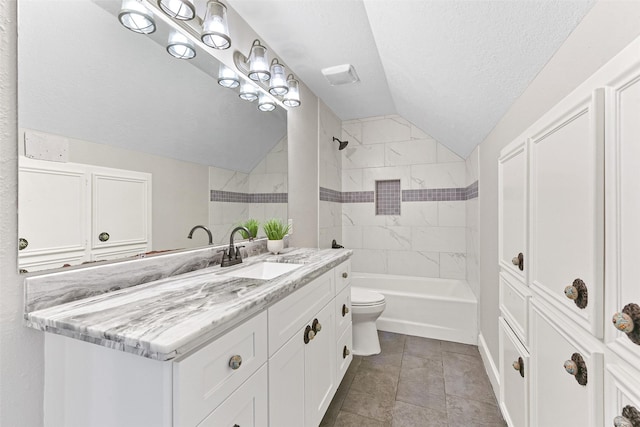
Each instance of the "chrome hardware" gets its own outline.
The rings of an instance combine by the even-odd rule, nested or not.
[[[622,416],[619,416],[615,417],[613,422],[614,426],[615,427],[634,427],[630,420]]]
[[[305,329],[303,339],[304,339],[304,343],[307,344],[315,337],[315,333],[311,327],[312,326],[307,325]]]
[[[640,306],[634,303],[629,303],[623,308],[621,312],[615,314],[612,319],[615,327],[626,334],[629,339],[635,344],[640,345]]]
[[[577,307],[583,309],[587,307],[588,301],[588,290],[586,284],[580,279],[578,278],[573,281],[572,285],[565,287],[564,292],[565,296],[569,299],[573,300]]]
[[[571,357],[571,359],[564,362],[564,367],[567,373],[575,377],[576,381],[581,385],[585,386],[587,383],[587,368],[583,358],[579,353],[574,353]]]
[[[347,304],[343,304],[342,309],[342,316],[345,317],[349,312],[349,308],[345,305]]]
[[[518,360],[513,362],[512,366],[515,370],[519,372],[522,377],[524,378],[524,362],[522,358],[520,357],[519,356]]]
[[[110,236],[109,233],[105,232],[103,232],[99,234],[98,238],[101,242],[105,242],[109,240]]]
[[[516,257],[512,258],[512,264],[518,267],[520,271],[523,271],[524,269],[524,258],[523,253],[519,253]]]
[[[346,279],[348,277],[348,273],[347,272],[343,272],[342,275],[342,277]]]
[[[242,362],[242,357],[239,355],[235,355],[231,357],[229,361],[229,366],[232,368],[230,369],[236,370],[241,366]]]
[[[343,359],[345,359],[350,355],[350,351],[347,347],[346,344],[343,349]]]
[[[23,249],[27,248],[28,244],[29,244],[27,240],[23,238],[19,238],[19,244],[18,248],[19,250],[23,250]]]
[[[320,332],[322,328],[322,326],[318,320],[319,319],[314,319],[312,323],[312,328],[315,333],[316,334]]]

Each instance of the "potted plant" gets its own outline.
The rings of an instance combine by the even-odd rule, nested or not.
[[[240,233],[244,239],[247,239],[252,240],[257,237],[258,228],[260,223],[256,220],[252,218],[239,225],[246,227],[250,232],[250,235],[246,235],[248,234],[243,230],[240,230]]]
[[[267,244],[267,248],[271,253],[276,254],[282,251],[284,245],[283,240],[284,236],[288,233],[290,228],[289,225],[285,225],[281,220],[277,219],[270,219],[263,224],[263,229],[268,239]]]

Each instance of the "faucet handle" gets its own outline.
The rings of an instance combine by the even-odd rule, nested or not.
[[[243,245],[239,245],[235,247],[235,258],[238,259],[242,259],[240,248],[246,247]]]
[[[227,249],[228,248],[223,248],[225,249],[221,249],[216,251],[217,253],[221,253],[222,251],[223,255],[223,258],[227,256],[228,256]]]

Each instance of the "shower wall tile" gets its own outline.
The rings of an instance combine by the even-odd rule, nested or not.
[[[410,174],[410,166],[398,166],[394,167],[372,167],[363,169],[362,173],[363,175],[362,183],[365,190],[375,190],[376,181],[393,180],[400,180],[401,188],[409,188],[411,175]]]
[[[363,145],[351,144],[351,143],[341,152],[345,153],[342,159],[342,169],[348,169],[374,167],[379,167],[384,166],[384,144]]]
[[[467,186],[479,180],[479,147],[476,147],[465,161],[466,173],[466,184]]]
[[[412,140],[385,144],[385,165],[390,166],[409,165],[417,163],[436,163],[437,159],[438,143],[432,139],[422,139],[420,140]]]
[[[379,216],[375,215],[375,207],[373,203],[342,203],[342,224],[348,226],[356,225],[363,226],[386,226],[386,216]]]
[[[341,138],[342,130],[342,124],[340,120],[324,103],[319,102],[319,132],[318,139],[319,161],[319,180],[321,196],[319,204],[318,228],[319,248],[330,248],[333,239],[342,245],[342,211],[340,202],[342,198],[342,163],[343,151],[338,150],[339,144],[333,141],[333,137]]]
[[[345,192],[360,191],[364,191],[363,178],[363,169],[342,169],[342,191]]]
[[[387,251],[388,269],[388,274],[401,275],[417,276],[424,277],[439,277],[439,252],[403,251]]]
[[[255,173],[251,172],[249,180],[250,183],[249,188],[249,193],[285,193],[288,191],[287,186],[287,174],[282,172],[278,173]]]
[[[452,162],[450,163],[426,164],[417,164],[411,166],[411,189],[455,188],[466,187],[465,166],[465,162]]]
[[[460,162],[464,162],[464,160],[456,154],[443,145],[438,143],[437,150],[437,162],[439,163]]]
[[[210,190],[215,190],[246,193],[249,189],[249,174],[221,168],[213,167],[209,167],[209,186]]]
[[[466,227],[466,201],[441,201],[437,202],[438,210],[438,217],[439,219],[438,224],[441,226],[445,226]]]
[[[343,238],[342,245],[348,248],[353,249],[361,249],[363,246],[363,226],[346,226],[342,225],[342,234]]]
[[[386,225],[393,226],[438,226],[438,202],[426,202],[422,203],[418,202],[412,203],[403,203],[401,215],[387,217]]]
[[[363,248],[387,250],[410,250],[412,243],[410,227],[367,226],[369,227],[363,227],[363,240],[362,244]]]
[[[466,252],[466,232],[465,227],[412,227],[412,249],[418,251],[441,252],[458,252],[462,253]]]
[[[386,116],[379,119],[375,119],[362,122],[362,144],[375,144],[410,140],[411,136],[411,124],[404,119],[398,116]]]
[[[362,121],[357,119],[356,120],[344,121],[342,124],[342,135],[341,139],[350,141],[350,144],[357,145],[362,145]]]
[[[387,256],[385,250],[361,249],[353,249],[353,254],[351,260],[352,271],[374,273],[387,273]]]
[[[440,252],[440,278],[459,279],[466,280],[466,253],[452,253]]]

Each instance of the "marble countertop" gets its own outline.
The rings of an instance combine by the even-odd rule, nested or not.
[[[279,255],[263,254],[245,259],[243,263],[232,267],[212,267],[54,306],[24,314],[29,327],[78,339],[157,360],[169,360],[185,354],[253,315],[261,311],[349,258],[352,252],[344,249],[305,249],[288,248]],[[270,280],[236,278],[229,276],[233,271],[261,261],[296,263],[304,266]]]

